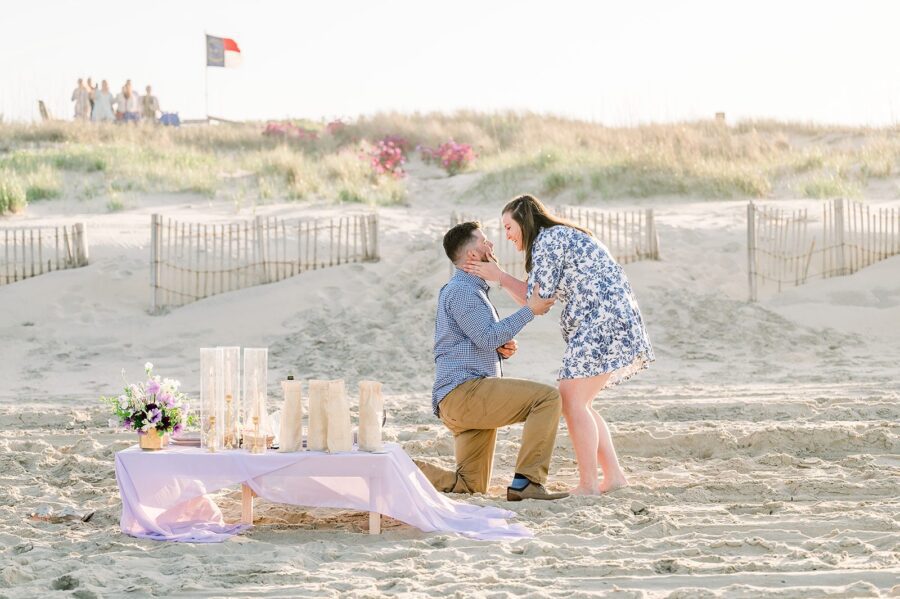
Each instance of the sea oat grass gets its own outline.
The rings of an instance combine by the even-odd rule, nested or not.
[[[860,196],[860,190],[858,186],[839,175],[832,174],[819,176],[805,180],[798,184],[796,189],[803,197],[819,199],[842,198],[852,198]]]
[[[434,147],[451,139],[474,147],[477,158],[471,167],[477,174],[462,196],[483,199],[509,196],[525,189],[552,197],[557,195],[621,197],[674,196],[717,198],[768,197],[778,188],[817,198],[862,193],[870,180],[895,178],[900,157],[900,128],[875,129],[751,120],[730,127],[712,120],[622,127],[526,113],[483,113],[461,112],[450,114],[413,114],[383,113],[348,121],[335,129],[309,120],[292,122],[319,136],[302,139],[263,135],[265,122],[174,128],[148,125],[130,126],[56,122],[37,125],[0,124],[0,169],[14,173],[25,190],[29,173],[49,181],[48,168],[62,177],[90,174],[92,183],[114,190],[192,192],[213,196],[228,189],[223,180],[244,177],[255,182],[260,199],[329,199],[334,201],[405,202],[405,185],[401,179],[388,184],[375,181],[363,150],[389,135],[404,139],[411,153],[418,144]],[[35,186],[32,197],[52,197],[54,186]]]
[[[17,213],[23,211],[27,204],[26,192],[24,187],[15,175],[9,172],[0,171],[0,215],[8,213]]]
[[[59,175],[55,169],[44,165],[27,174],[23,177],[25,184],[26,199],[29,202],[55,198],[62,195],[62,186]]]

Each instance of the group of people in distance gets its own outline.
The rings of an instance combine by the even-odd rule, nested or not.
[[[416,460],[418,466],[438,491],[458,493],[485,493],[490,483],[497,429],[516,423],[525,423],[513,478],[507,490],[507,501],[562,499],[570,494],[593,495],[613,491],[629,484],[619,463],[608,425],[593,406],[593,400],[605,388],[628,379],[655,360],[638,305],[624,271],[603,244],[588,229],[552,215],[536,197],[522,194],[506,204],[501,212],[505,237],[525,254],[526,280],[501,270],[493,254],[493,242],[485,237],[478,221],[460,223],[447,232],[443,241],[445,252],[455,267],[454,275],[439,293],[434,344],[436,373],[432,396],[432,411],[455,436],[456,469],[450,470],[428,461]],[[557,377],[558,387],[504,376],[502,363],[514,356],[519,347],[514,337],[531,321],[548,312],[557,299],[562,306],[560,328],[566,347]],[[544,488],[556,439],[560,413],[564,416],[578,467],[579,484],[568,492],[552,492]],[[502,288],[521,308],[502,320],[488,297],[489,283]]]
[[[107,81],[103,80],[99,86],[93,83],[90,77],[85,80],[79,78],[76,87],[72,93],[71,100],[74,104],[74,120],[97,122],[138,122],[143,119],[155,123],[160,109],[158,99],[154,96],[150,85],[146,86],[146,93],[142,96],[134,91],[130,79],[126,81],[120,92],[114,96],[111,92]]]

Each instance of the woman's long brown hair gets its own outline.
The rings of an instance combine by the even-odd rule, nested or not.
[[[572,222],[552,215],[536,197],[528,194],[523,194],[513,199],[504,206],[501,214],[510,213],[512,219],[518,223],[522,232],[522,245],[525,252],[525,268],[528,273],[532,268],[532,245],[541,229],[556,226],[568,226],[593,236],[591,231]]]

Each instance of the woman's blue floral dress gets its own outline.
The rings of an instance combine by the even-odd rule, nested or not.
[[[541,229],[532,245],[532,268],[529,274],[527,293],[530,298],[535,283],[539,283],[541,297],[555,296],[565,305],[560,318],[562,336],[567,345],[557,379],[587,378],[612,372],[607,386],[616,384],[648,366],[655,358],[638,306],[624,271],[601,242],[579,230],[568,226],[554,226]]]

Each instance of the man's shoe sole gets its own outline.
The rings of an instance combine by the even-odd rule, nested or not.
[[[508,489],[507,490],[507,501],[513,502],[527,500],[527,499],[542,500],[557,500],[565,498],[569,496],[569,493],[549,493],[546,495],[540,496],[524,497],[520,494]]]

